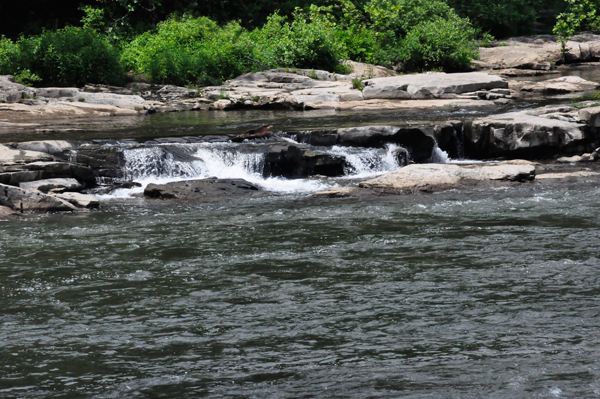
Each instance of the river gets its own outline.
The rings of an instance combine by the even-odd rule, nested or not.
[[[107,203],[99,212],[32,216],[26,221],[3,223],[0,253],[0,360],[0,397],[38,398],[207,397],[215,398],[426,397],[438,398],[471,397],[590,397],[600,395],[599,280],[600,253],[599,188],[585,185],[544,188],[531,184],[517,188],[371,199],[321,200],[289,195],[206,204],[169,204],[132,199]]]
[[[274,191],[267,196],[203,203],[143,200],[134,188],[103,197],[101,209],[87,213],[27,215],[19,220],[0,221],[0,398],[579,398],[600,396],[600,245],[600,190],[596,183],[526,184],[516,186],[391,197],[340,199],[312,199],[311,192],[396,168],[386,149],[350,153],[348,149],[334,149],[352,161],[347,176],[336,179],[319,178],[298,180],[266,179],[256,173],[260,159],[213,157],[227,152],[228,143],[186,143],[204,162],[176,166],[158,143],[128,148],[131,139],[141,142],[157,138],[236,133],[266,121],[292,129],[451,119],[468,111],[449,113],[345,116],[333,113],[230,113],[165,115],[108,130],[48,133],[42,138],[83,138],[126,147],[127,176],[144,182],[216,175],[243,177]]]

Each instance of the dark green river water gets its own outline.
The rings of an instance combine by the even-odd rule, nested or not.
[[[0,397],[5,398],[468,398],[587,398],[600,396],[600,189],[590,184],[551,188],[531,183],[520,187],[387,198],[320,200],[297,194],[205,204],[116,200],[91,213],[31,216],[19,221],[0,222]]]
[[[504,188],[382,198],[324,200],[311,198],[309,192],[199,204],[116,198],[104,200],[99,210],[80,214],[29,215],[18,220],[0,221],[0,398],[600,398],[600,189],[596,183],[553,185],[534,183]],[[232,112],[165,114],[87,126],[78,131],[2,131],[0,141],[48,139],[137,139],[239,133],[267,122],[282,130],[384,124],[419,124],[514,110],[515,106],[490,110],[349,115],[333,112]],[[598,81],[596,70],[584,70],[579,75]],[[151,151],[132,159],[153,160]],[[278,188],[296,183],[275,181]]]

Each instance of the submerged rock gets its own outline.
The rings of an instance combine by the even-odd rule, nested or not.
[[[250,195],[261,190],[260,187],[242,179],[225,179],[209,178],[207,179],[188,180],[163,184],[149,184],[144,191],[144,195],[151,198],[172,199],[193,200],[243,195]]]

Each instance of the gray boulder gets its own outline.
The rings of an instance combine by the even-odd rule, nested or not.
[[[100,177],[121,178],[123,173],[123,167],[125,164],[125,158],[122,149],[116,146],[104,146],[92,144],[88,144],[80,147],[75,150],[71,151],[71,157],[72,161],[89,166],[93,171],[93,175]]]
[[[14,149],[9,147],[5,145],[0,145],[0,164],[15,163],[25,163],[39,161],[50,161],[54,159],[49,154],[37,151],[33,151],[18,149]]]
[[[70,150],[74,149],[78,146],[75,143],[63,140],[48,140],[44,141],[37,141],[21,142],[16,144],[16,148],[22,150],[39,152],[44,153],[55,156],[63,156],[64,152]]]
[[[553,64],[586,62],[600,59],[600,36],[588,33],[582,33],[571,38],[565,45],[568,50],[563,59],[561,48],[556,35],[541,35],[526,37],[516,37],[505,41],[503,46],[479,49],[480,62],[494,68],[510,68],[540,70],[550,70]]]
[[[36,180],[60,178],[74,178],[86,183],[87,186],[93,187],[96,182],[94,174],[91,168],[84,165],[65,162],[32,162],[25,164],[8,164],[0,165],[0,183],[12,185],[18,185],[23,182],[30,182]]]
[[[344,170],[346,163],[344,156],[337,156],[303,147],[294,145],[272,145],[265,153],[263,173],[264,177],[273,176],[291,178],[301,178],[316,175],[321,175],[333,177],[344,175]]]
[[[315,196],[330,198],[360,195],[405,194],[420,192],[432,192],[455,188],[466,187],[481,184],[505,184],[509,182],[519,182],[532,181],[535,177],[535,164],[525,161],[514,161],[488,165],[475,164],[471,165],[441,164],[413,164],[360,183],[358,187],[347,187],[335,188],[314,194]]]
[[[561,118],[560,114],[554,113],[542,114],[539,109],[531,112],[525,111],[494,115],[478,119],[466,124],[466,139],[465,146],[468,157],[481,158],[502,156],[513,158],[521,158],[538,159],[552,156],[558,152],[566,152],[571,151],[586,141],[585,124],[572,121],[568,119],[569,114]]]
[[[434,136],[433,129],[428,127],[405,127],[383,126],[364,126],[362,127],[343,128],[337,129],[294,132],[286,132],[282,135],[290,137],[302,143],[319,146],[330,146],[334,145],[360,147],[383,147],[389,143],[397,144],[407,149],[413,162],[426,162],[431,158],[433,150],[436,144]]]
[[[232,196],[249,195],[261,191],[259,187],[251,183],[241,179],[224,179],[210,178],[208,179],[189,180],[162,184],[150,184],[145,188],[144,195],[151,198],[172,199],[195,200],[217,198]]]
[[[600,105],[595,107],[591,107],[582,109],[578,111],[578,116],[581,121],[585,122],[587,126],[588,126],[592,129],[597,130],[600,128]]]
[[[586,80],[576,76],[566,76],[534,83],[530,82],[524,82],[519,84],[515,84],[512,86],[520,86],[520,91],[529,92],[546,95],[560,95],[597,90],[600,86],[598,83]]]
[[[62,193],[66,191],[78,191],[84,188],[82,184],[75,179],[71,178],[57,178],[53,179],[46,179],[28,182],[23,182],[19,183],[19,187],[28,190],[37,190],[46,193],[52,192],[53,193]]]
[[[41,211],[45,212],[58,211],[72,211],[78,209],[68,202],[56,197],[32,190],[27,190],[17,187],[0,184],[0,205],[5,206],[17,211]]]
[[[473,182],[490,181],[532,181],[535,177],[535,164],[524,162],[522,163],[502,163],[494,165],[467,165],[445,164],[414,164],[360,183],[360,187],[381,189],[405,192],[426,191],[431,191]]]
[[[443,97],[445,95],[454,95],[482,90],[488,90],[500,88],[504,89],[508,88],[508,83],[504,78],[494,75],[489,75],[485,73],[475,72],[469,73],[456,73],[452,74],[440,73],[433,73],[410,75],[406,75],[391,77],[370,79],[364,81],[365,87],[363,91],[363,95],[365,99],[419,99]]]
[[[84,208],[88,209],[93,208],[98,208],[100,205],[98,198],[93,195],[79,193],[73,192],[66,192],[58,194],[52,194],[56,197],[70,203],[78,208]]]

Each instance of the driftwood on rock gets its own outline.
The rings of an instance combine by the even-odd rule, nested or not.
[[[266,138],[271,135],[270,129],[272,128],[272,125],[262,125],[260,127],[246,131],[246,132],[236,136],[231,139],[232,142],[236,142],[238,143],[248,139],[253,139]]]

